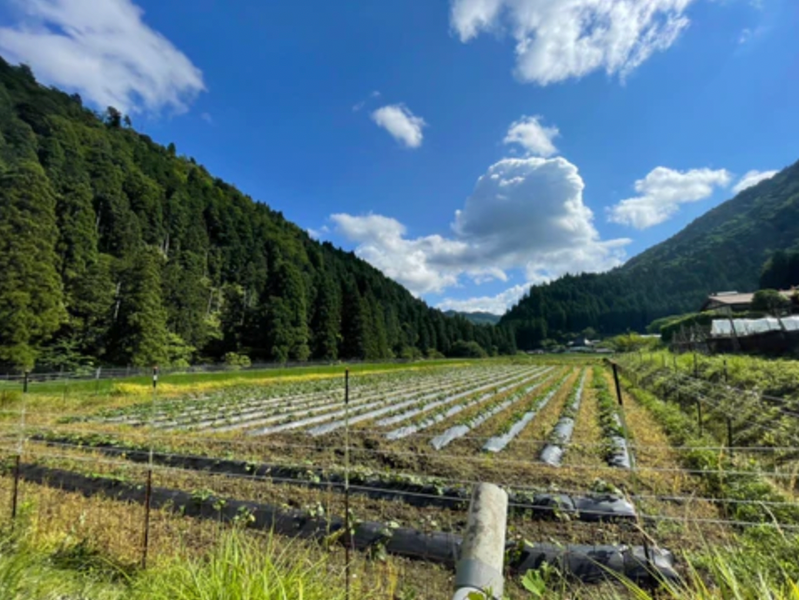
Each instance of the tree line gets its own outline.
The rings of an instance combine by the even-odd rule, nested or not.
[[[230,355],[245,355],[255,360],[292,361],[434,356],[473,356],[515,352],[515,339],[509,328],[474,324],[461,317],[446,317],[351,253],[314,240],[266,204],[254,201],[206,170],[192,158],[178,156],[174,144],[164,147],[134,130],[130,119],[111,107],[102,116],[84,107],[80,97],[39,85],[28,66],[11,66],[0,58],[0,366],[18,368],[72,368],[85,364],[180,365],[200,361],[219,361]]]

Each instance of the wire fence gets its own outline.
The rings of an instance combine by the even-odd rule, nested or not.
[[[305,485],[312,482],[299,482],[295,479],[257,475],[236,475],[236,481],[260,486],[230,484],[230,476],[172,466],[137,464],[121,459],[116,460],[46,451],[27,447],[18,455],[16,449],[2,448],[3,453],[17,456],[21,459],[4,479],[13,482],[9,495],[13,497],[8,505],[17,506],[31,497],[48,498],[54,503],[60,503],[58,492],[74,492],[88,499],[119,496],[120,490],[145,490],[138,500],[143,506],[143,515],[149,514],[146,498],[159,483],[170,491],[183,490],[188,498],[196,504],[198,516],[207,516],[208,507],[222,507],[233,500],[256,502],[270,496],[280,504],[288,497],[297,495],[296,491],[277,496],[274,486],[278,484]],[[674,522],[688,526],[705,525],[721,525],[733,528],[763,527],[792,531],[799,530],[799,523],[781,521],[776,517],[770,520],[751,520],[697,516],[689,512],[676,516],[651,507],[639,512],[638,521],[643,523]],[[621,495],[640,507],[644,503],[666,503],[686,507],[696,503],[729,504],[771,508],[797,506],[795,502],[750,500],[731,497],[711,497],[683,494],[650,494],[629,492]],[[335,507],[343,508],[340,503],[333,502],[330,495],[335,490],[340,497],[348,488],[354,496],[372,493],[385,494],[386,487],[341,481],[326,481],[317,483],[318,496],[305,496],[306,507],[319,503],[328,506],[321,514],[326,514]],[[462,512],[468,503],[468,497],[443,493],[430,493],[397,488],[389,491],[398,498],[411,498],[429,500],[439,504],[447,499]],[[558,505],[513,501],[509,506],[515,510],[549,514],[556,519],[564,509]],[[361,519],[380,519],[396,513],[388,507],[397,501],[357,506]],[[581,509],[579,513],[588,516],[613,518],[604,510]],[[448,477],[440,482],[455,485],[472,485],[479,482]],[[586,495],[586,489],[557,489],[556,494]],[[52,486],[47,494],[39,485],[35,491],[28,485],[29,481]],[[510,487],[510,492],[541,491],[524,486]],[[145,517],[142,522],[141,539],[146,539],[149,526]],[[439,521],[448,515],[453,523],[463,517],[453,518],[451,513],[439,513]],[[37,479],[33,467],[48,470]],[[242,497],[230,498],[231,490],[237,490]],[[129,503],[137,499],[129,494],[123,497]],[[73,478],[58,479],[62,473],[72,474]],[[142,545],[142,561],[146,556],[147,546]],[[105,511],[110,510],[107,502],[101,501]],[[76,479],[75,474],[83,475]]]
[[[680,545],[682,538],[670,536],[665,525],[679,527],[682,537],[690,530],[717,536],[755,527],[799,532],[799,507],[792,497],[778,500],[693,492],[704,478],[757,478],[791,490],[798,476],[794,469],[763,461],[731,461],[694,469],[681,463],[682,456],[701,450],[729,456],[744,452],[759,456],[799,454],[799,442],[772,446],[748,446],[733,431],[725,443],[677,446],[629,443],[632,453],[672,453],[674,461],[659,463],[637,461],[631,469],[578,461],[559,468],[536,462],[538,453],[551,439],[528,437],[513,442],[524,451],[508,456],[463,450],[419,451],[436,435],[417,431],[408,445],[381,443],[381,432],[351,425],[349,381],[344,388],[345,424],[340,436],[315,440],[302,436],[223,439],[201,432],[162,431],[152,426],[159,405],[157,377],[153,379],[149,427],[133,430],[84,423],[36,424],[65,417],[64,413],[29,412],[25,404],[0,410],[6,429],[0,428],[0,454],[7,457],[0,500],[15,521],[35,510],[37,527],[95,539],[112,554],[145,566],[151,556],[169,552],[177,540],[207,548],[228,526],[273,527],[289,534],[320,539],[335,538],[345,549],[346,582],[354,578],[354,531],[364,522],[382,523],[389,531],[398,527],[413,529],[424,535],[462,532],[471,486],[489,481],[505,487],[512,495],[513,528],[528,538],[540,535],[542,541],[557,535],[588,544],[614,540],[633,545],[643,532]],[[679,393],[705,409],[698,422],[729,410],[729,403],[700,380],[680,376],[668,383],[669,393]],[[583,521],[556,499],[561,495],[620,498],[636,507],[635,519],[622,519],[601,508],[580,509]],[[211,465],[243,456],[269,462],[252,462],[253,472],[215,472]],[[600,454],[607,444],[606,440],[561,442],[567,453]],[[175,447],[200,448],[209,454],[205,463]],[[491,438],[487,435],[464,434],[458,441],[475,445]],[[607,518],[611,525],[598,531],[585,522]],[[306,471],[304,477],[283,475],[277,467]],[[592,482],[599,476],[611,484],[595,487]],[[533,475],[543,473],[542,484],[532,486]],[[537,493],[547,496],[547,502],[534,500]]]
[[[49,383],[69,381],[111,380],[135,377],[149,377],[153,371],[153,367],[144,367],[132,366],[88,366],[76,369],[54,371],[33,369],[23,372],[0,367],[0,383],[14,383],[22,386],[26,381],[30,384],[37,383]],[[175,367],[157,367],[160,375],[210,374],[225,372],[243,372],[265,370],[290,369],[305,367],[330,367],[339,366],[343,368],[356,365],[381,364],[405,364],[419,361],[415,359],[395,358],[372,361],[353,359],[329,361],[279,362],[258,362],[247,365],[232,365],[221,363],[214,363]]]

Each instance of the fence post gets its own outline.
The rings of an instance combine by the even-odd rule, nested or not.
[[[474,490],[470,506],[466,530],[463,539],[460,558],[457,565],[453,600],[465,600],[477,597],[495,600],[503,599],[504,583],[503,574],[508,498],[507,493],[493,483],[479,483]]]
[[[154,422],[157,394],[158,374],[159,370],[158,366],[153,366],[152,379],[153,390],[150,417],[150,443],[144,505],[145,510],[143,531],[141,568],[145,570],[147,561],[149,545],[149,530],[151,507],[152,483],[153,459],[153,446],[152,433]]]
[[[623,404],[622,395],[621,391],[616,363],[611,363],[612,367],[618,403],[621,407]]]
[[[345,525],[346,529],[345,542],[345,592],[346,600],[350,600],[351,576],[351,545],[353,544],[352,537],[350,513],[349,460],[350,462],[349,449],[349,369],[345,369],[345,484],[344,488],[345,496]]]
[[[152,468],[148,468],[147,475],[145,493],[145,499],[144,501],[145,509],[143,535],[142,549],[141,568],[146,570],[149,544],[149,530],[151,506],[152,480]]]
[[[697,423],[699,435],[703,435],[703,424],[702,411],[701,402],[698,398],[696,401],[697,415]]]
[[[698,379],[698,365],[697,356],[696,352],[693,353],[694,373],[694,377]]]
[[[731,418],[727,416],[726,422],[727,420],[727,427],[728,447],[731,458],[734,454],[733,445],[733,427]]]
[[[23,393],[27,393],[28,391],[29,379],[29,373],[27,370],[24,372],[23,387]]]
[[[20,413],[19,432],[19,439],[17,445],[17,451],[15,459],[14,476],[11,513],[12,521],[16,519],[17,514],[18,500],[21,458],[25,444],[26,408],[25,400],[23,399]]]
[[[21,458],[19,452],[15,457],[13,491],[12,495],[11,516],[12,521],[16,519],[17,513],[20,470],[20,466]]]

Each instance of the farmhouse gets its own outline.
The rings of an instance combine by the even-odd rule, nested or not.
[[[734,291],[728,291],[726,292],[719,292],[709,295],[701,307],[699,312],[714,311],[724,312],[728,311],[737,312],[748,310],[752,302],[754,295],[753,293],[741,293]]]
[[[754,297],[754,293],[740,293],[736,291],[729,291],[725,292],[719,292],[709,295],[700,308],[699,312],[713,311],[722,313],[735,312],[743,312],[749,310]],[[779,293],[789,300],[794,296],[794,290],[782,290]]]

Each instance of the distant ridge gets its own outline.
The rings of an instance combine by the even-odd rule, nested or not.
[[[491,313],[479,311],[470,312],[450,310],[448,310],[443,313],[449,317],[460,316],[475,324],[483,324],[496,325],[500,320],[502,316]]]

